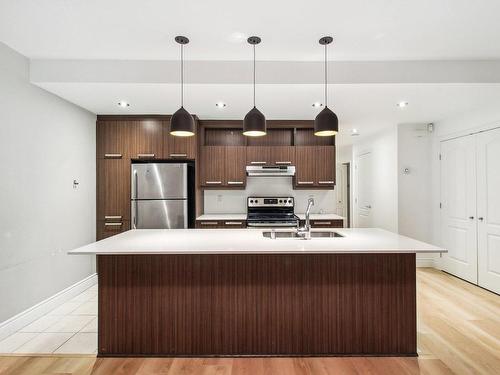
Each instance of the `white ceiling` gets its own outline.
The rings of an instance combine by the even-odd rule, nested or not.
[[[185,103],[187,109],[201,118],[242,119],[251,106],[251,49],[245,38],[251,35],[260,35],[264,42],[257,47],[258,67],[258,106],[268,119],[313,119],[318,111],[310,104],[323,101],[322,68],[323,49],[317,42],[322,35],[333,35],[335,41],[330,50],[330,105],[339,116],[341,132],[338,140],[340,144],[350,143],[354,138],[349,136],[352,127],[358,129],[362,137],[400,123],[421,123],[434,122],[470,111],[496,106],[500,99],[500,1],[496,0],[286,0],[244,2],[232,0],[146,0],[49,0],[0,0],[0,41],[32,59],[31,80],[35,84],[97,114],[128,113],[173,113],[179,106],[178,65],[179,47],[173,40],[175,35],[187,35],[192,41],[185,49],[187,82]],[[127,110],[117,106],[118,100],[127,100],[132,104]],[[215,107],[216,101],[225,101],[228,105],[223,111]],[[400,101],[409,101],[409,106],[402,110],[395,105]]]
[[[322,50],[316,40],[326,34],[334,35],[335,43],[330,54],[336,60],[470,59],[500,59],[500,44],[498,38],[500,34],[500,1],[491,0],[254,0],[245,2],[232,0],[149,0],[145,1],[131,0],[0,0],[0,40],[30,58],[137,59],[174,59],[178,57],[178,47],[173,41],[174,36],[180,34],[188,36],[193,42],[186,48],[186,58],[194,60],[243,60],[251,58],[251,49],[246,43],[246,37],[255,33],[264,39],[258,50],[259,58],[265,60],[317,60],[322,58]]]
[[[497,105],[500,97],[500,84],[372,84],[368,85],[331,85],[329,91],[333,109],[340,117],[340,129],[339,144],[349,144],[354,140],[350,135],[352,128],[358,129],[362,137],[401,123],[428,123],[482,108],[489,108]],[[163,84],[49,83],[42,83],[41,86],[50,91],[96,113],[118,114],[151,113],[172,113],[179,108],[179,85]],[[242,119],[252,106],[252,89],[250,85],[195,85],[185,86],[185,108],[204,119]],[[322,85],[259,85],[257,105],[268,119],[313,119],[320,110],[312,107],[313,102],[322,100]],[[122,99],[131,103],[130,107],[124,109],[116,105],[117,101]],[[403,109],[396,106],[399,101],[409,101],[409,106]],[[224,101],[228,106],[219,110],[214,104],[219,101]]]

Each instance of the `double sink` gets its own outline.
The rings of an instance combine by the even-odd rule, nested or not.
[[[344,237],[337,232],[331,231],[310,231],[309,237],[305,237],[297,232],[289,231],[276,231],[272,230],[270,231],[263,231],[262,235],[266,238],[275,239],[300,239],[302,240],[312,238],[329,238]]]

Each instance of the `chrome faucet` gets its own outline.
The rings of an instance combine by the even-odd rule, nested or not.
[[[297,234],[305,239],[309,239],[311,238],[310,233],[311,226],[310,225],[310,212],[311,208],[314,204],[314,199],[309,197],[308,201],[308,205],[305,214],[305,225],[302,227],[298,226],[297,229]]]

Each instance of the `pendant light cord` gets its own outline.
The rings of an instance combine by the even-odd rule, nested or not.
[[[327,77],[327,44],[325,44],[325,50],[324,54],[325,58],[325,64],[324,68],[325,72],[325,107],[327,107],[328,98],[327,93],[327,86],[328,82]]]
[[[183,44],[180,45],[181,49],[181,107],[183,107],[183,84],[184,80],[183,77],[184,73],[183,60]]]
[[[255,102],[256,94],[256,87],[255,89],[256,83],[256,58],[255,43],[253,46],[253,100],[254,106],[255,108],[256,100]]]

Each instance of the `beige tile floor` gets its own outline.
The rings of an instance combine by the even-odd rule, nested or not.
[[[0,342],[0,353],[4,354],[15,353],[42,353],[47,354],[51,353],[66,354],[93,354],[97,352],[97,285],[94,285],[69,301],[59,306],[50,312]]]

